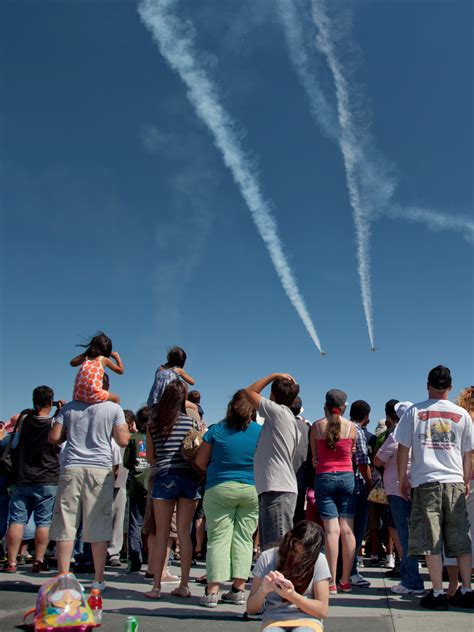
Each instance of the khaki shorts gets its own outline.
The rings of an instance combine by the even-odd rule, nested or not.
[[[466,501],[466,505],[470,527],[472,563],[474,569],[474,480],[471,480],[471,490],[469,495]],[[456,558],[446,557],[444,560],[444,566],[455,566],[458,562]]]
[[[109,542],[112,538],[112,506],[114,494],[114,479],[111,469],[78,467],[68,467],[60,474],[55,507],[50,532],[50,539],[58,541],[70,541],[75,539],[82,520],[82,541],[87,542]]]
[[[150,475],[148,483],[148,492],[143,525],[142,532],[145,535],[156,535],[156,526],[152,495],[151,494],[154,483],[154,476]],[[176,504],[172,515],[169,538],[177,539],[176,512]]]
[[[413,489],[412,509],[410,521],[409,544],[408,556],[427,555],[441,555],[443,542],[446,557],[457,557],[471,553],[471,541],[469,535],[469,524],[466,507],[465,488],[464,483],[450,483],[430,482]]]

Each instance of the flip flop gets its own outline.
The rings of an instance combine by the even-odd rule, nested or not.
[[[155,589],[155,588],[150,591],[145,593],[144,594],[145,597],[152,600],[156,600],[161,598],[161,592],[159,589]]]
[[[188,587],[177,586],[171,593],[171,595],[176,596],[183,598],[187,598],[191,597],[191,593]]]

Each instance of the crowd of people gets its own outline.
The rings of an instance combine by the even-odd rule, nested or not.
[[[93,589],[105,590],[105,565],[120,566],[125,559],[130,573],[139,573],[147,563],[145,577],[154,579],[146,598],[161,599],[163,585],[176,583],[172,595],[189,598],[189,578],[193,559],[206,559],[206,574],[198,580],[205,585],[200,605],[213,609],[221,602],[245,606],[249,614],[263,612],[263,629],[321,630],[330,596],[371,586],[360,571],[365,553],[366,565],[386,565],[386,574],[401,581],[390,590],[399,595],[420,594],[420,606],[431,609],[474,608],[474,593],[471,589],[473,557],[471,529],[474,524],[473,459],[474,386],[462,390],[455,403],[451,402],[452,378],[448,368],[440,365],[430,370],[427,380],[428,399],[415,404],[390,398],[385,405],[385,418],[374,435],[368,431],[371,409],[368,402],[356,399],[348,408],[347,393],[336,388],[326,392],[323,417],[312,424],[305,418],[297,382],[290,374],[273,373],[234,393],[221,422],[206,425],[199,391],[187,391],[196,381],[185,371],[186,353],[179,347],[170,348],[166,362],[158,368],[146,405],[136,412],[121,409],[119,396],[110,392],[106,368],[121,375],[125,368],[109,337],[100,332],[70,364],[78,368],[71,401],[55,401],[53,389],[44,385],[33,390],[33,405],[6,423],[0,445],[0,540],[5,542],[4,572],[12,574],[33,550],[33,573],[49,571],[47,553],[54,554],[59,572],[94,569]],[[170,559],[180,560],[180,577],[170,574]],[[421,563],[427,566],[432,586],[426,593]],[[253,569],[251,592],[246,597],[246,582]],[[447,593],[443,586],[443,571],[449,576]],[[230,590],[221,593],[221,584],[230,581]],[[270,386],[269,398],[261,394]]]

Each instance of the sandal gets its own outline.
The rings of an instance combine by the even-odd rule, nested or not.
[[[154,588],[151,591],[144,593],[144,596],[149,599],[154,600],[160,599],[161,597],[161,593],[160,589]]]
[[[16,573],[17,571],[17,564],[14,562],[5,562],[5,564],[3,566],[2,571],[6,573]]]
[[[171,595],[176,596],[183,598],[187,598],[191,597],[191,593],[188,587],[177,586],[171,593]]]

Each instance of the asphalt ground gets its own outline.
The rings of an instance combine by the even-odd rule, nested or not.
[[[139,632],[256,632],[262,626],[258,619],[246,621],[243,616],[245,607],[220,604],[216,609],[209,609],[199,606],[199,599],[205,588],[193,581],[190,585],[192,596],[188,599],[182,599],[169,595],[174,585],[162,585],[162,598],[158,601],[150,601],[142,595],[150,588],[151,580],[144,579],[144,574],[129,574],[125,567],[117,569],[106,569],[107,588],[103,595],[104,611],[101,632],[119,632],[123,630],[127,616],[134,615],[139,621]],[[384,579],[385,568],[365,568],[360,571],[373,583],[368,589],[356,589],[351,593],[331,597],[329,616],[325,623],[325,632],[474,632],[474,610],[466,611],[451,609],[447,612],[432,612],[419,607],[416,596],[401,597],[390,592],[390,587],[398,582]],[[27,630],[22,624],[24,612],[35,605],[36,594],[39,586],[45,579],[54,575],[54,571],[37,575],[31,574],[31,566],[26,565],[13,575],[0,574],[0,631]],[[199,563],[192,571],[192,579],[197,578],[205,572],[205,563]],[[78,577],[87,590],[93,576],[79,574]]]

